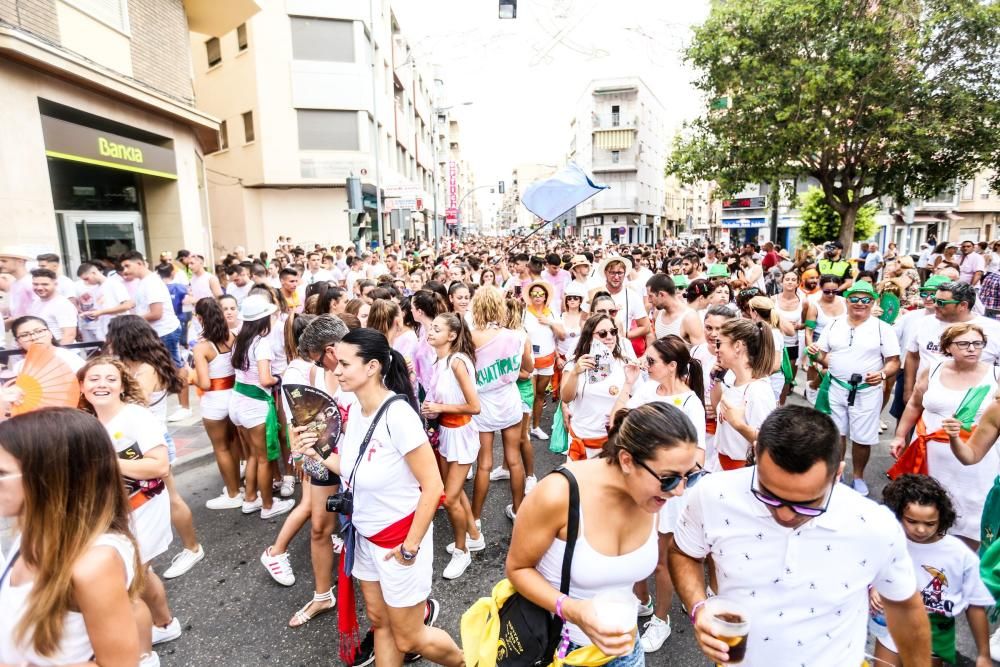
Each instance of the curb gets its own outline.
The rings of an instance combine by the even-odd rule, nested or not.
[[[171,473],[175,476],[187,471],[206,465],[209,461],[214,460],[214,450],[210,447],[176,458],[171,467]]]

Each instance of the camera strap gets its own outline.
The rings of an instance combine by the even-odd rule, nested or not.
[[[374,432],[382,416],[393,402],[402,399],[406,399],[406,395],[396,394],[387,399],[380,407],[376,413],[368,430],[360,446],[358,456],[348,479],[348,487],[353,494],[355,475],[363,459]]]

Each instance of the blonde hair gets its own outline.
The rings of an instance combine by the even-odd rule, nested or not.
[[[495,287],[487,286],[478,288],[471,301],[471,310],[473,322],[477,329],[484,329],[491,323],[503,326],[508,318],[503,292]]]
[[[764,321],[754,323],[747,319],[735,319],[724,322],[719,333],[735,342],[742,342],[745,348],[751,372],[753,379],[759,379],[771,375],[776,358],[776,352],[771,327]]]
[[[506,328],[513,330],[519,330],[523,328],[523,319],[526,308],[524,301],[515,297],[506,297],[506,307],[507,315],[506,322],[502,324]]]
[[[769,297],[759,295],[750,299],[748,303],[748,308],[756,313],[761,319],[769,324],[773,327],[779,327],[780,320],[773,302]]]

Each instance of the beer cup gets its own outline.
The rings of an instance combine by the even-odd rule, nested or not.
[[[729,646],[729,659],[726,665],[740,664],[745,658],[750,627],[750,617],[744,606],[735,601],[718,595],[708,599],[703,608],[702,614],[707,614],[711,634],[725,643]]]

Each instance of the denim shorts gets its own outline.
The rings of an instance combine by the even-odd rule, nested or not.
[[[645,667],[645,653],[642,648],[637,635],[633,651],[629,654],[620,656],[606,663],[604,667]],[[568,651],[569,652],[581,647],[571,641]]]
[[[168,350],[176,368],[182,368],[184,365],[180,352],[180,346],[182,335],[182,330],[180,326],[176,330],[160,338]]]

